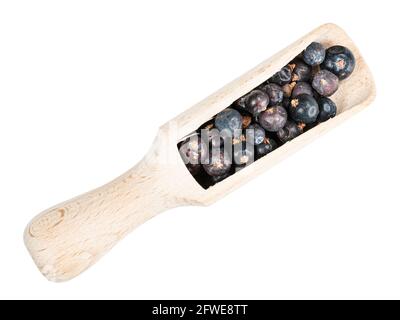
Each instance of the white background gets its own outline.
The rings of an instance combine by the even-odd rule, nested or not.
[[[200,1],[0,1],[0,298],[125,298],[136,299],[159,298],[273,298],[400,298],[399,121],[399,55],[398,32],[400,25],[394,1],[381,2],[337,1]],[[25,226],[34,215],[52,205],[103,184],[126,170],[140,159],[150,145],[159,126],[317,26],[326,22],[335,22],[346,30],[358,46],[375,76],[378,91],[377,100],[367,109],[234,193],[209,208],[187,207],[166,212],[137,229],[91,269],[72,281],[60,284],[50,283],[39,273],[24,247],[22,236]]]

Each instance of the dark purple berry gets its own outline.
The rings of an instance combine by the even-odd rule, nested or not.
[[[318,121],[321,122],[327,121],[327,120],[336,116],[337,108],[336,109],[336,104],[330,99],[325,97],[321,97],[318,101],[319,106],[319,110]]]
[[[220,176],[225,174],[228,173],[231,167],[232,163],[230,155],[227,152],[221,151],[217,152],[210,152],[210,156],[209,159],[208,164],[203,164],[203,167],[207,174],[211,176]]]
[[[304,94],[313,95],[313,90],[310,84],[306,82],[298,82],[292,91],[292,97],[294,98],[302,94]]]
[[[345,79],[350,76],[353,71],[355,67],[355,58],[352,52],[348,48],[341,46],[334,46],[329,48],[326,52],[326,56],[325,60],[323,64],[323,68],[333,73],[341,80]]]
[[[279,71],[275,74],[269,79],[270,82],[275,83],[281,86],[290,82],[292,77],[292,71],[290,67],[289,66],[285,66]]]
[[[218,130],[221,131],[221,134],[233,135],[235,131],[236,130],[240,130],[242,127],[242,117],[240,113],[236,110],[229,108],[227,108],[218,114],[215,119],[215,125]]]
[[[265,138],[263,142],[263,143],[260,144],[255,146],[255,150],[257,158],[257,159],[262,157],[266,155],[276,149],[277,147],[278,146],[276,141],[271,138]]]
[[[265,130],[259,125],[257,124],[253,124],[249,126],[246,131],[246,141],[249,143],[256,145],[261,144],[264,140],[266,136]]]
[[[292,119],[297,122],[302,122],[306,124],[315,122],[317,118],[319,113],[319,109],[317,101],[310,95],[306,94],[303,94],[291,100],[291,105],[289,109],[289,113]]]
[[[265,111],[268,106],[269,102],[269,96],[264,92],[260,90],[256,89],[252,91],[246,96],[245,103],[245,107],[247,111],[248,111],[255,116],[264,111]]]
[[[325,57],[325,49],[322,45],[322,44],[315,42],[313,42],[304,50],[303,55],[303,59],[305,63],[311,66],[314,66],[319,65],[324,61]]]
[[[294,69],[292,73],[292,81],[309,81],[311,78],[312,68],[301,60],[295,60],[294,62],[293,60]]]
[[[287,113],[284,107],[278,105],[278,106],[271,107],[267,109],[267,110],[260,114],[259,118],[259,122],[264,129],[271,132],[276,132],[282,128],[285,124],[287,120]]]
[[[263,89],[267,94],[268,96],[270,101],[269,102],[270,105],[274,106],[282,102],[284,93],[283,92],[282,87],[274,83],[271,83],[264,86]]]
[[[233,155],[234,163],[241,166],[250,164],[255,161],[254,160],[254,145],[250,144],[251,143],[241,142],[243,143],[235,144],[233,147]]]
[[[208,148],[205,142],[201,139],[199,135],[196,134],[187,139],[180,147],[179,150],[181,156],[185,164],[200,164],[205,162],[208,156]]]
[[[339,80],[337,76],[329,71],[327,70],[321,70],[315,74],[312,82],[312,86],[320,95],[328,97],[329,96],[333,95],[338,89],[339,84]]]
[[[303,133],[303,130],[305,126],[305,124],[298,124],[290,120],[288,120],[286,124],[282,129],[277,132],[277,135],[281,142],[285,143],[293,139]]]

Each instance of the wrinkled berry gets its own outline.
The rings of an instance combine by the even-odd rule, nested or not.
[[[319,110],[318,121],[321,122],[327,121],[327,120],[336,116],[337,108],[335,103],[330,99],[325,97],[321,97],[318,101],[319,106]]]
[[[322,44],[315,42],[313,42],[304,50],[303,55],[303,59],[305,63],[311,66],[314,66],[319,65],[324,61],[325,57],[325,49],[322,45]]]
[[[271,77],[269,81],[276,84],[281,85],[281,86],[290,82],[292,77],[292,71],[290,67],[289,66],[285,66],[279,71]]]
[[[271,107],[267,109],[267,110],[260,114],[259,118],[259,122],[264,129],[271,132],[276,132],[284,126],[287,120],[287,113],[284,107],[278,105],[278,106]]]
[[[312,68],[301,60],[295,60],[294,62],[293,60],[294,68],[294,69],[292,73],[292,81],[309,81],[311,78]]]
[[[230,155],[228,153],[221,150],[222,151],[216,152],[210,152],[210,154],[208,164],[203,164],[203,167],[207,174],[211,176],[220,176],[225,174],[228,173],[231,167],[232,163]]]
[[[291,100],[291,105],[289,108],[289,113],[292,119],[297,122],[302,122],[306,124],[315,122],[319,113],[319,109],[317,101],[310,95],[303,94]]]
[[[277,132],[277,135],[281,142],[285,143],[293,139],[303,133],[303,130],[305,126],[305,124],[298,124],[290,120],[288,120],[286,124],[282,129]]]
[[[333,73],[341,80],[345,79],[350,76],[353,71],[355,67],[355,58],[352,52],[347,48],[343,46],[334,46],[329,48],[326,52],[326,56],[325,60],[323,64],[323,68]]]
[[[274,106],[282,102],[284,93],[283,92],[282,87],[274,83],[271,83],[264,86],[263,89],[267,94],[269,98],[269,104],[272,106]]]
[[[257,159],[262,157],[266,155],[276,149],[278,145],[276,141],[271,138],[265,138],[263,142],[263,143],[260,144],[255,146],[255,150],[257,158]]]
[[[257,89],[252,91],[246,96],[245,103],[245,107],[249,112],[255,116],[264,111],[265,111],[268,106],[269,102],[269,96],[264,92],[260,90]]]
[[[236,110],[229,108],[227,108],[218,114],[215,119],[215,125],[218,130],[223,134],[232,135],[234,134],[235,130],[238,130],[242,128],[242,117],[240,113]]]
[[[314,77],[312,82],[312,86],[320,95],[328,97],[329,96],[333,95],[338,89],[339,84],[339,80],[337,76],[329,71],[327,70],[320,70],[320,71],[316,73]]]
[[[292,91],[292,97],[294,98],[302,94],[314,95],[313,94],[313,90],[311,86],[311,85],[306,82],[298,82]]]

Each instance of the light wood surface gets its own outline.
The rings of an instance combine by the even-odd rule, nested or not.
[[[140,163],[113,181],[99,188],[48,209],[34,218],[26,228],[24,236],[26,246],[39,269],[50,281],[64,281],[75,277],[92,265],[121,239],[136,227],[163,211],[179,206],[190,205],[209,205],[253,178],[327,131],[370,104],[375,96],[375,87],[372,75],[358,49],[342,29],[332,24],[327,24],[318,28],[210,96],[161,127],[152,147]],[[338,107],[338,116],[319,125],[232,176],[206,190],[199,185],[186,169],[179,155],[176,145],[178,141],[195,130],[220,111],[227,107],[238,98],[263,82],[296,56],[312,41],[322,42],[326,47],[337,44],[344,45],[352,50],[356,58],[356,68],[349,78],[341,82],[339,90],[333,97]]]

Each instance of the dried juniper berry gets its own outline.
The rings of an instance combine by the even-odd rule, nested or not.
[[[255,151],[257,159],[258,159],[266,155],[276,149],[278,145],[276,141],[271,138],[268,138],[266,137],[263,142],[263,143],[260,144],[255,146]]]
[[[205,162],[208,156],[208,149],[207,145],[201,138],[198,134],[194,134],[183,142],[179,149],[180,154],[185,164],[200,164]]]
[[[306,94],[302,94],[292,100],[289,109],[289,113],[292,119],[297,122],[302,122],[308,124],[315,122],[318,116],[319,112],[319,107],[317,101],[310,95]]]
[[[308,65],[299,59],[295,59],[292,63],[294,67],[292,74],[292,81],[309,81],[311,78],[312,68]]]
[[[324,62],[325,56],[325,49],[322,45],[322,44],[315,42],[313,42],[304,50],[303,55],[303,59],[305,63],[311,66],[321,65],[320,64]]]
[[[314,95],[313,94],[313,90],[310,84],[306,82],[298,82],[292,91],[292,98],[294,98],[302,94]]]
[[[281,86],[278,85],[274,83],[271,83],[264,86],[263,85],[263,89],[267,94],[269,98],[269,104],[273,106],[278,104],[282,102],[284,94]]]
[[[256,89],[252,91],[246,96],[245,102],[245,106],[246,110],[250,112],[254,116],[256,116],[267,109],[270,99],[269,101],[269,96],[264,92],[258,89]]]
[[[327,120],[336,116],[337,108],[335,103],[330,99],[326,97],[322,97],[318,100],[319,110],[318,121],[321,122],[327,121]]]
[[[328,48],[326,52],[326,56],[325,60],[323,64],[323,68],[333,73],[341,80],[345,79],[350,76],[353,71],[355,67],[355,58],[352,52],[346,47],[337,45],[332,47]]]
[[[228,173],[231,168],[232,164],[231,157],[228,152],[225,152],[221,150],[218,152],[210,152],[210,154],[209,159],[207,164],[203,164],[203,167],[207,174],[211,176],[220,176],[225,174]]]
[[[270,82],[275,83],[281,86],[290,82],[292,77],[292,71],[290,67],[288,66],[286,66],[272,76],[269,80]]]
[[[233,155],[234,163],[237,165],[244,166],[250,164],[254,162],[254,145],[250,144],[251,143],[241,142],[243,143],[235,144],[233,147]]]
[[[327,70],[321,70],[315,74],[313,79],[312,82],[312,86],[317,92],[319,94],[326,97],[333,95],[338,89],[339,84],[339,80],[337,76],[329,71]]]
[[[264,140],[266,136],[265,130],[259,125],[257,124],[253,124],[249,126],[246,131],[246,141],[251,144],[256,145],[261,144]]]
[[[259,119],[258,117],[259,122],[264,129],[271,132],[276,132],[282,128],[285,124],[287,120],[287,112],[284,107],[283,107],[279,105],[277,106],[271,107],[267,109],[267,110],[260,114]]]
[[[285,143],[293,139],[303,133],[304,128],[306,124],[299,123],[299,124],[293,121],[289,120],[288,120],[284,127],[277,132],[277,136],[281,142]]]
[[[233,135],[234,134],[236,130],[238,130],[242,128],[242,117],[240,113],[238,111],[231,108],[227,108],[218,114],[215,118],[215,126],[220,132],[221,130],[221,134]]]

